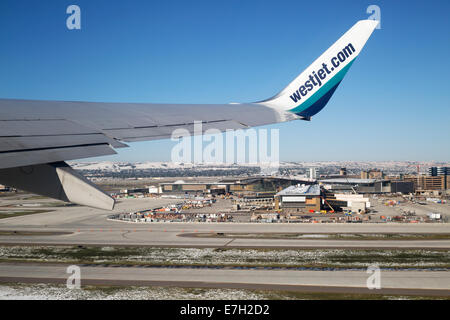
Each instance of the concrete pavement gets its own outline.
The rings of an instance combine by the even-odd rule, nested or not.
[[[195,287],[224,287],[304,291],[306,287],[313,291],[333,292],[387,293],[420,294],[428,294],[446,296],[450,296],[450,273],[443,271],[392,271],[381,270],[380,275],[381,290],[367,288],[367,280],[370,275],[364,271],[310,271],[282,270],[262,270],[206,269],[184,268],[179,269],[167,268],[80,266],[81,284],[116,285],[149,285]],[[68,265],[58,264],[7,263],[0,263],[0,282],[18,282],[65,283],[70,274],[66,272]]]

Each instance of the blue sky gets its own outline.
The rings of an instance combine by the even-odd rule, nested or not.
[[[381,8],[381,29],[375,31],[328,104],[311,122],[297,121],[269,126],[280,129],[280,161],[340,160],[433,160],[448,161],[450,157],[450,92],[449,88],[450,60],[450,1],[445,1],[241,1],[100,1],[96,0],[46,1],[1,0],[0,5],[0,98],[134,102],[208,103],[253,102],[272,96],[282,89],[358,20],[367,18],[366,8],[373,3]],[[121,149],[118,155],[100,159],[123,161],[169,161],[173,141],[166,140],[131,144],[132,148]],[[81,30],[67,30],[66,25],[66,9],[71,3],[81,7]]]

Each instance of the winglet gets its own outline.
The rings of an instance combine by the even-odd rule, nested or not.
[[[309,119],[323,108],[327,103],[340,83],[357,56],[358,56],[365,44],[379,22],[372,20],[360,20],[351,28],[338,40],[285,88],[279,93],[273,97],[263,101],[257,102],[265,105],[282,112],[289,111],[296,114],[304,119]]]

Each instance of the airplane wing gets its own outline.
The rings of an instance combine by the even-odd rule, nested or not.
[[[111,103],[19,100],[0,99],[0,169],[37,164],[114,154],[114,148],[126,147],[125,142],[130,142],[170,138],[174,129],[186,129],[190,134],[194,134],[194,122],[201,122],[203,132],[212,128],[224,131],[228,129],[241,129],[300,118],[289,112],[281,112],[265,106],[256,104],[191,105],[163,104]]]
[[[378,23],[371,20],[363,20],[358,22],[282,91],[277,95],[261,102],[236,104],[185,104],[109,103],[89,102],[0,99],[0,182],[7,185],[62,200],[105,209],[113,209],[114,200],[67,165],[64,161],[90,157],[115,154],[114,148],[126,147],[128,142],[170,138],[174,129],[184,129],[187,134],[194,134],[194,123],[201,122],[203,132],[209,129],[217,129],[223,131],[230,129],[240,129],[299,119],[308,120],[324,107]]]

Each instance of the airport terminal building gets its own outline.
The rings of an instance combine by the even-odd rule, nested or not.
[[[279,198],[280,206],[284,213],[308,212],[311,210],[314,212],[320,211],[321,205],[321,190],[318,184],[309,185],[301,184],[290,186],[289,187],[277,193],[275,196]]]

